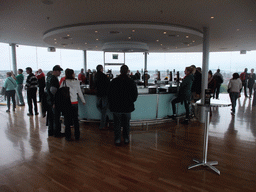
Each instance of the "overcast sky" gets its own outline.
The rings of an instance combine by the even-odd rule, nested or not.
[[[25,69],[26,67],[30,67],[34,70],[41,68],[44,70],[51,70],[54,65],[59,64],[65,69],[67,68],[71,68],[75,70],[80,70],[83,66],[83,51],[79,50],[74,50],[56,49],[56,52],[48,52],[47,48],[24,46],[20,46],[16,48],[17,58],[17,68]],[[183,71],[185,67],[193,64],[202,68],[202,53],[149,53],[148,58],[148,70],[170,70]],[[256,51],[250,51],[245,54],[240,54],[240,52],[232,52],[210,53],[209,62],[209,69],[215,69],[219,68],[224,71],[239,72],[243,71],[246,67],[249,69],[256,68]],[[131,71],[144,69],[144,57],[143,53],[125,53],[125,60]],[[0,43],[0,55],[1,61],[0,70],[12,70],[12,64],[11,47],[7,44]],[[96,65],[104,63],[103,52],[87,51],[87,57],[88,69],[95,69]],[[106,62],[124,62],[124,58],[123,54],[118,54],[118,60],[112,60],[112,53],[106,56]],[[109,66],[105,68],[107,69],[119,70],[119,66]]]

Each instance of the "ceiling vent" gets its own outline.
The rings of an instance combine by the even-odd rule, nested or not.
[[[63,36],[65,37],[61,37],[61,39],[68,40],[72,39],[72,37],[68,36]]]
[[[48,5],[52,5],[53,4],[53,0],[42,0],[42,3]]]
[[[113,34],[119,34],[121,32],[117,31],[111,31],[108,33]]]

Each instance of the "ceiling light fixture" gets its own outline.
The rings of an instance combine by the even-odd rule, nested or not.
[[[97,42],[99,39],[96,39]]]
[[[209,18],[214,19],[213,15],[212,17]]]
[[[156,42],[159,42],[159,40],[156,40]]]
[[[167,32],[163,32],[163,34],[167,34]]]
[[[132,30],[133,34],[135,31],[136,30]]]
[[[98,31],[95,31],[95,33],[98,33]]]
[[[189,37],[187,34],[186,38],[188,39]]]

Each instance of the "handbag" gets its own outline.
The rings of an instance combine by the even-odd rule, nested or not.
[[[58,111],[59,109],[59,111],[64,113],[69,111],[71,107],[72,103],[71,105],[70,94],[69,87],[66,86],[66,82],[64,79],[63,84],[64,86],[58,89],[58,90],[55,96],[55,105],[57,109]]]
[[[1,95],[4,95],[2,96],[6,95],[6,88],[4,87],[2,87],[1,91]]]

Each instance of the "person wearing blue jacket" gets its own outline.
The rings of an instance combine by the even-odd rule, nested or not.
[[[15,80],[11,77],[12,75],[12,73],[11,72],[7,72],[6,77],[7,75],[7,79],[5,81],[4,86],[6,90],[7,102],[7,108],[6,112],[10,112],[10,98],[12,98],[13,107],[13,111],[15,111],[16,106],[15,95],[15,90],[17,86],[17,84]]]

